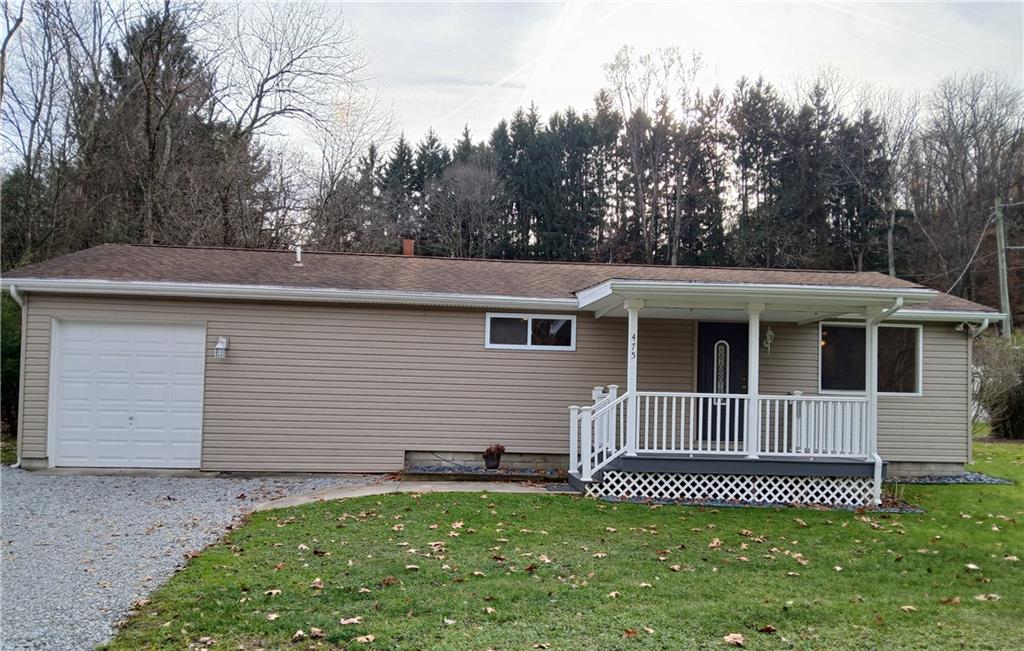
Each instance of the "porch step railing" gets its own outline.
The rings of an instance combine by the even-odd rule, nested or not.
[[[583,407],[575,406],[570,407],[570,471],[577,472],[584,481],[590,481],[594,474],[627,450],[627,404],[628,394],[618,395],[618,387],[611,384],[605,392],[603,387],[595,387],[593,396],[596,402],[592,405]]]
[[[754,402],[749,395],[641,391],[636,394],[635,452],[651,454],[760,456],[794,456],[810,458],[873,458],[875,452],[869,444],[868,405],[865,397],[785,395],[759,395]],[[618,456],[631,451],[627,423],[628,392],[619,396],[617,385],[593,389],[594,405],[570,408],[570,469],[586,481]],[[756,410],[757,418],[749,418],[750,409]]]

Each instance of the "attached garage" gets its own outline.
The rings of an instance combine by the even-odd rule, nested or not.
[[[152,468],[199,468],[201,456],[205,328],[201,325],[55,320],[53,330],[52,378],[51,389],[52,447],[50,458],[55,466]]]

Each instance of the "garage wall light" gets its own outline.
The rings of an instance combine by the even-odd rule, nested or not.
[[[213,354],[214,358],[221,359],[226,358],[226,352],[229,346],[229,341],[227,337],[219,336],[217,343],[214,348]]]

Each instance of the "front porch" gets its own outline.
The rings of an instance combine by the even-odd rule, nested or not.
[[[570,483],[589,495],[633,499],[682,499],[737,502],[797,503],[860,506],[880,503],[884,464],[878,453],[877,432],[878,324],[919,299],[913,292],[793,287],[719,287],[712,293],[707,287],[654,281],[612,281],[579,293],[581,305],[593,310],[597,317],[626,316],[626,386],[594,387],[591,405],[569,407]],[[775,373],[770,391],[761,391],[761,354],[772,349],[773,327],[812,326],[832,318],[864,327],[863,365],[849,373],[862,374],[864,391],[823,394],[787,389]],[[693,391],[640,390],[637,364],[642,342],[641,315],[646,319],[682,319],[696,322]],[[801,358],[803,366],[818,358],[819,336],[802,340],[802,348],[781,353]]]

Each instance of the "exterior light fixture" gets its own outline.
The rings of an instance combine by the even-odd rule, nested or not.
[[[226,352],[229,346],[229,341],[227,337],[219,336],[213,351],[213,357],[217,359],[222,359],[226,357]]]
[[[762,345],[769,354],[770,352],[771,346],[775,338],[775,334],[772,329],[770,325],[766,329],[762,341]]]

